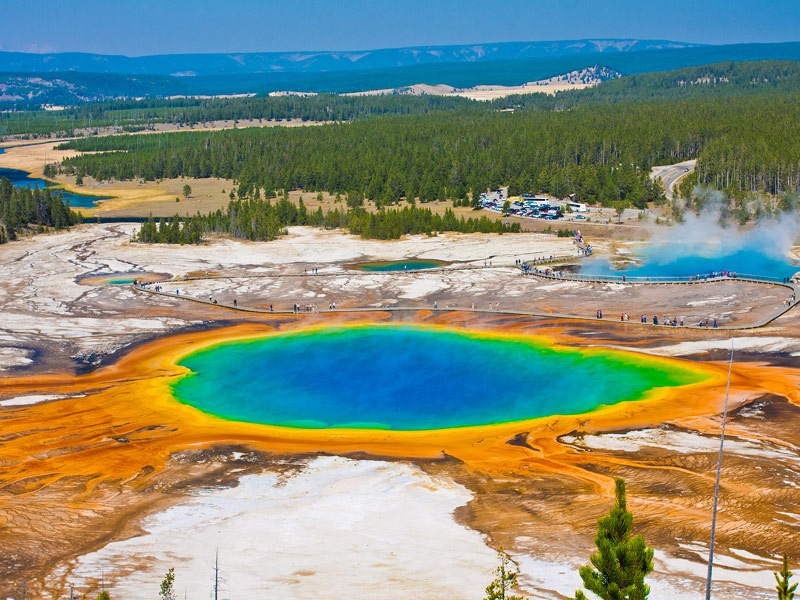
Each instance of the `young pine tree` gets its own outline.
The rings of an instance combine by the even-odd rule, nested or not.
[[[522,596],[511,595],[510,592],[518,585],[517,578],[518,573],[514,568],[507,553],[501,549],[498,554],[499,565],[494,572],[496,577],[486,589],[486,593],[485,600],[522,600]]]
[[[170,568],[161,583],[159,596],[160,600],[176,600],[174,588],[174,568]]]
[[[592,564],[581,567],[579,572],[585,588],[604,600],[646,600],[650,591],[649,586],[644,583],[644,577],[653,570],[653,549],[646,546],[644,539],[641,535],[631,538],[633,515],[627,509],[624,479],[616,479],[615,504],[609,515],[600,519],[595,544],[598,550],[590,559]],[[578,589],[575,600],[586,600],[584,593]]]
[[[787,554],[784,553],[782,568],[780,572],[774,573],[775,578],[777,582],[778,600],[793,600],[796,593],[794,593],[798,586],[797,582],[790,587],[789,580],[793,575],[791,571],[789,571]]]

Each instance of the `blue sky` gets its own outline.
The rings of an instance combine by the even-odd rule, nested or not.
[[[800,40],[800,0],[679,0],[669,1],[627,0],[335,0],[0,0],[0,49],[22,51],[74,51],[135,55],[169,53],[368,49],[420,45],[435,45],[488,42],[606,38],[666,39],[717,44]]]

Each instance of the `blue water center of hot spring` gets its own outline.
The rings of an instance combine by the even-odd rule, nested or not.
[[[420,327],[360,326],[298,332],[220,344],[189,354],[178,363],[193,372],[174,383],[173,392],[180,401],[224,419],[300,428],[368,428],[402,430],[429,430],[513,422],[554,415],[584,413],[606,405],[643,398],[655,388],[684,385],[704,379],[696,369],[677,368],[674,363],[633,354],[602,350],[582,350],[551,345],[535,338],[499,336]]]

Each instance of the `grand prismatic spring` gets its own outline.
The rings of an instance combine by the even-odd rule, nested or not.
[[[208,413],[232,420],[301,428],[368,428],[402,430],[444,429],[521,421],[561,414],[582,414],[601,406],[646,397],[653,389],[696,383],[706,378],[697,371],[639,356],[604,350],[587,351],[555,346],[541,339],[426,328],[368,326],[313,330],[217,345],[184,357],[179,364],[193,371],[173,387],[177,398]]]

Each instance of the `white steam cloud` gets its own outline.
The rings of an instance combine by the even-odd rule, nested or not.
[[[656,227],[651,238],[654,245],[669,247],[668,256],[649,256],[655,262],[665,262],[688,256],[698,256],[709,258],[728,256],[740,251],[752,251],[777,259],[788,259],[791,255],[791,250],[800,235],[800,219],[797,212],[765,211],[767,215],[744,227],[733,224],[727,199],[723,193],[712,189],[695,187],[696,204],[702,208],[699,214],[689,211],[685,213],[683,221],[668,228]]]

